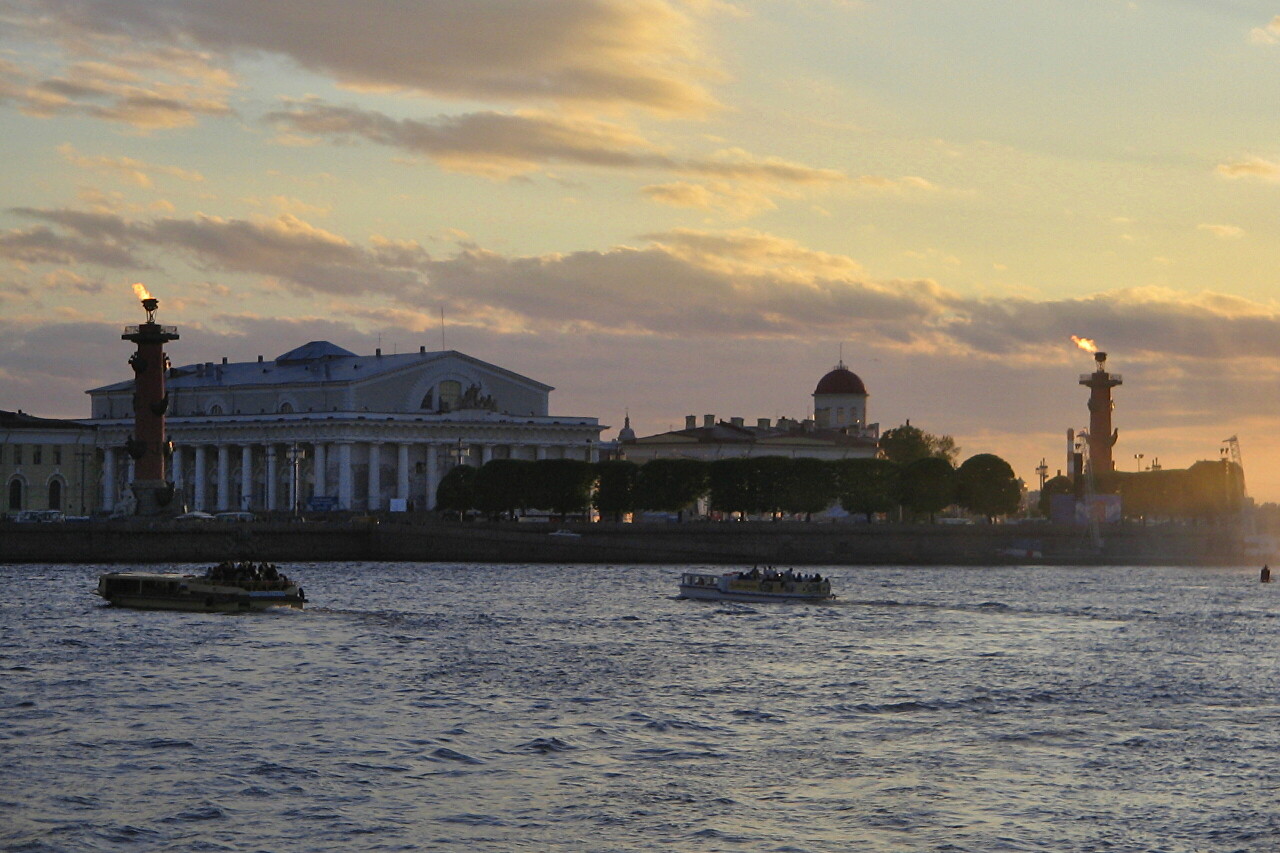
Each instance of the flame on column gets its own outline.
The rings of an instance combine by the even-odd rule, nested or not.
[[[153,298],[151,294],[145,286],[141,283],[133,283],[132,288],[136,296],[140,301]]]
[[[1098,347],[1095,341],[1088,338],[1084,338],[1072,335],[1071,339],[1080,349],[1090,353],[1094,353],[1098,352]]]

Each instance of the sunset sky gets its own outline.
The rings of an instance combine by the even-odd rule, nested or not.
[[[553,385],[552,413],[598,416],[614,438],[627,410],[639,435],[682,427],[684,415],[805,418],[817,380],[841,357],[868,385],[870,420],[954,435],[962,454],[997,452],[1034,486],[1041,457],[1053,473],[1065,466],[1065,430],[1087,426],[1087,390],[1076,383],[1094,364],[1070,336],[1095,338],[1125,382],[1116,392],[1117,465],[1178,467],[1218,457],[1223,439],[1238,435],[1251,496],[1280,499],[1280,3],[1170,0],[417,0],[0,0],[0,197],[0,407],[51,417],[87,417],[85,389],[129,377],[120,326],[144,319],[129,285],[140,280],[161,300],[159,321],[180,327],[173,362],[269,359],[309,340],[325,339],[362,354],[441,348],[457,349]]]

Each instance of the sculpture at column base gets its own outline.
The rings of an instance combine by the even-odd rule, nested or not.
[[[173,501],[175,487],[172,482],[151,480],[135,480],[131,485],[131,489],[135,502],[135,508],[133,514],[139,516],[155,516],[164,515],[170,512],[168,508]]]

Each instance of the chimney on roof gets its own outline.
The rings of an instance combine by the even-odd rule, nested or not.
[[[380,347],[379,347],[375,349],[375,354],[377,358],[381,358],[382,356],[382,351]]]
[[[697,425],[697,420],[695,415],[689,414],[691,415],[686,415],[685,422],[685,429],[690,430],[695,429]]]
[[[735,427],[740,428],[744,427],[745,423],[744,418],[740,417],[731,417],[731,424]]]
[[[421,346],[420,347],[420,354],[425,354],[426,350],[425,345]]]
[[[257,362],[261,364],[262,363],[264,362],[264,358],[262,355],[258,355],[257,358]]]
[[[222,356],[221,362],[224,366],[228,364],[228,357],[224,356],[223,358]]]
[[[759,429],[766,430],[770,428],[770,418],[757,418],[757,428]]]
[[[703,419],[703,424],[705,428],[711,428],[715,426],[716,420],[714,414],[704,414]]]

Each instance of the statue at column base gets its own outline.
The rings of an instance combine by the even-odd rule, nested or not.
[[[157,516],[166,514],[174,496],[175,490],[174,483],[160,480],[158,481],[136,481],[131,484],[131,488],[135,501],[134,516]]]

